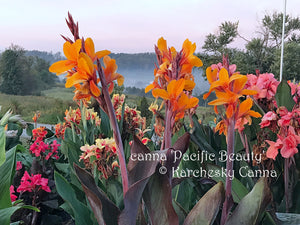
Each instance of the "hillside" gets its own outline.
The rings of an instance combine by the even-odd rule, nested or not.
[[[154,77],[153,72],[155,67],[156,59],[156,55],[153,53],[137,53],[133,54],[123,53],[113,53],[109,56],[116,59],[118,67],[118,73],[122,74],[125,78],[124,85],[126,87],[130,87],[145,88],[148,84],[152,82]],[[36,56],[45,60],[51,63],[63,59],[62,53],[52,53],[34,50],[35,51],[26,51],[26,55],[31,56]],[[209,87],[207,82],[203,79],[202,74],[203,73],[202,69],[194,69],[195,82],[196,82],[195,94],[198,95],[208,90]],[[64,78],[63,76],[59,76],[60,80]]]

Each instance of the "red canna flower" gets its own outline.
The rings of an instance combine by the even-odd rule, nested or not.
[[[17,192],[26,192],[26,191],[30,192],[37,191],[41,189],[47,192],[51,192],[51,191],[48,185],[48,179],[44,178],[43,179],[41,174],[32,175],[30,176],[26,170],[22,178],[21,179],[21,183],[17,190]]]

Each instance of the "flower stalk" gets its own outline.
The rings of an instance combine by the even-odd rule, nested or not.
[[[232,181],[230,177],[228,176],[233,170],[233,161],[227,159],[226,166],[226,174],[227,172],[226,180],[226,184],[225,201],[223,204],[223,209],[221,219],[221,225],[225,224],[226,221],[231,208],[232,208],[233,204],[232,191]],[[235,131],[234,133],[235,122],[233,118],[232,117],[229,121],[227,132],[227,154],[229,155],[233,153],[234,153],[234,139]]]
[[[111,127],[112,125],[113,134],[116,144],[117,148],[117,152],[119,160],[121,173],[123,188],[123,195],[125,196],[126,193],[128,189],[128,176],[124,151],[120,132],[115,114],[115,111],[111,101],[109,92],[104,73],[103,72],[99,59],[97,59],[98,73],[102,87],[102,92],[107,109],[106,111],[108,114],[110,121]],[[100,97],[100,96],[95,98],[100,105],[101,107],[102,103],[102,99]]]

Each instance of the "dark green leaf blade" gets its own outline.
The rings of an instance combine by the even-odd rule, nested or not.
[[[284,106],[290,111],[292,111],[293,107],[294,107],[295,103],[291,94],[291,89],[287,82],[288,81],[282,80],[278,86],[277,89],[275,96],[277,104],[278,107],[283,106]]]
[[[268,186],[266,177],[261,177],[257,183],[256,183],[251,192],[244,197],[240,202],[232,214],[227,220],[225,224],[226,225],[238,224],[251,225],[255,224],[259,222],[260,216],[264,211],[267,206],[271,200],[271,192]]]
[[[218,213],[223,202],[225,197],[225,193],[223,184],[224,183],[220,182],[219,183],[213,186],[197,203],[190,212],[185,220],[184,224],[182,225],[195,225],[199,224],[204,225],[208,225],[213,224],[214,221]]]

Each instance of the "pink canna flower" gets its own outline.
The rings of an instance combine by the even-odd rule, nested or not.
[[[277,88],[280,82],[275,79],[273,74],[271,73],[266,73],[264,74],[260,74],[257,80],[256,86],[262,90],[259,94],[259,98],[265,98],[270,99],[275,96]]]
[[[15,193],[14,188],[14,187],[12,184],[10,187],[10,197],[12,202],[14,202],[17,198],[17,196],[13,194]]]
[[[267,140],[266,141],[270,146],[267,151],[266,154],[266,155],[268,158],[272,158],[274,161],[275,159],[278,154],[278,150],[282,147],[282,143],[280,139],[276,139],[278,140],[275,142]]]
[[[16,165],[16,169],[17,171],[22,169],[22,162],[21,161],[17,161]]]
[[[286,137],[282,140],[282,148],[280,152],[283,158],[289,158],[293,156],[297,153],[298,153],[297,145],[300,144],[300,136],[296,135],[295,132],[294,128],[290,126],[288,130],[288,136]]]
[[[269,127],[271,123],[271,121],[275,121],[277,120],[277,116],[275,112],[271,111],[268,112],[264,115],[260,124],[261,129],[262,128],[267,127]]]

